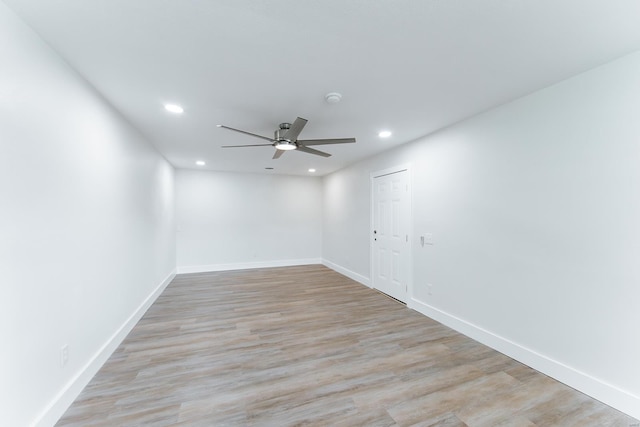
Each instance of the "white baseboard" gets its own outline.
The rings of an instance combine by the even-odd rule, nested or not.
[[[206,265],[184,266],[177,266],[177,274],[209,272],[248,269],[264,268],[293,266],[319,264],[322,263],[320,258],[311,258],[307,259],[280,260],[266,261],[247,262],[239,263],[217,264]]]
[[[409,302],[409,307],[467,336],[492,348],[551,377],[600,401],[635,418],[640,419],[640,398],[630,393],[559,362],[473,324],[436,308],[419,300],[412,298]]]
[[[176,275],[175,268],[139,306],[124,323],[104,344],[86,364],[63,388],[52,401],[33,422],[31,426],[44,427],[53,426],[62,416],[84,388],[118,347],[125,338]]]
[[[364,276],[345,268],[326,259],[322,259],[322,264],[329,268],[362,284],[370,288],[372,287],[370,279]]]

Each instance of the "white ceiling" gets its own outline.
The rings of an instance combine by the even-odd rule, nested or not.
[[[628,53],[640,49],[640,1],[629,0],[208,0],[4,0],[133,124],[178,168],[196,168],[195,159],[206,160],[206,169],[263,172],[265,167],[275,167],[271,173],[304,174],[313,166],[320,176],[389,148],[404,143]],[[300,139],[357,137],[357,144],[316,147],[333,154],[329,159],[298,152],[285,153],[279,160],[272,160],[273,148],[220,149],[220,145],[253,144],[262,141],[215,127],[220,123],[270,137],[280,122],[292,122],[298,115],[310,120]],[[177,117],[162,110],[164,102],[180,103],[186,112]],[[326,104],[324,94],[335,91],[344,94],[341,104]],[[376,136],[380,129],[390,129],[394,136],[384,141]]]

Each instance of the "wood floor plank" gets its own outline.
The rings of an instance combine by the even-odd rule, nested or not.
[[[279,268],[178,275],[170,284],[56,425],[63,426],[370,426],[391,427],[410,426],[472,427],[519,426],[629,426],[637,421],[410,309],[321,265]]]

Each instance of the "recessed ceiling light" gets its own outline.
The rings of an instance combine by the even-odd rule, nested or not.
[[[308,172],[312,173],[316,172],[316,169],[312,168],[311,168],[307,170],[309,171]]]
[[[199,160],[195,162],[197,164],[195,165],[202,166],[206,165],[206,162],[201,160]]]
[[[165,104],[164,106],[167,111],[177,114],[179,114],[183,113],[184,109],[179,105],[175,104]]]
[[[380,131],[378,135],[381,138],[385,138],[390,137],[392,133],[390,131],[384,130],[386,131]]]

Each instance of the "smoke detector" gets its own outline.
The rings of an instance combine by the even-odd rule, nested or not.
[[[325,95],[325,99],[327,103],[331,104],[335,104],[340,102],[342,97],[341,93],[333,92]]]

